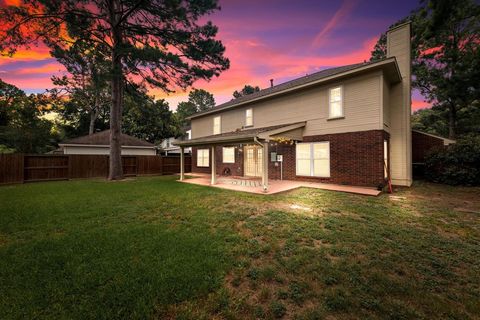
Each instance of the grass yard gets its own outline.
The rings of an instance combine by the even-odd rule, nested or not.
[[[455,188],[418,182],[413,188],[400,190],[394,199],[386,195],[375,198],[318,190],[302,189],[274,196],[253,195],[174,182],[175,177],[149,177],[120,182],[108,182],[96,180],[41,183],[0,187],[0,319],[34,318],[73,319],[264,319],[480,319],[480,188]]]

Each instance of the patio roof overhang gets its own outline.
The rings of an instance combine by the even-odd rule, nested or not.
[[[296,123],[251,129],[246,129],[214,135],[202,137],[184,141],[175,142],[174,144],[180,147],[202,146],[207,145],[219,145],[234,144],[254,142],[260,140],[267,140],[274,139],[277,137],[283,137],[298,141],[302,140],[302,131],[305,126],[305,121]]]

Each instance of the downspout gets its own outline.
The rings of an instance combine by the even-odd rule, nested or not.
[[[257,140],[257,138],[255,135],[254,139],[254,143],[255,143],[263,148],[263,144]]]

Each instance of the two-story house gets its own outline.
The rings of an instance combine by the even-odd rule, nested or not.
[[[261,177],[264,189],[268,188],[268,179],[305,180],[341,184],[376,187],[384,184],[389,177],[394,185],[410,186],[411,182],[411,130],[410,126],[411,100],[411,66],[410,23],[391,28],[387,34],[387,58],[374,62],[367,62],[324,70],[227,102],[209,110],[190,116],[192,135],[192,140],[177,143],[181,148],[192,147],[192,172],[210,173],[214,185],[217,175],[228,174],[236,176]]]

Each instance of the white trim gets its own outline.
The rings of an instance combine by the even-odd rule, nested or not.
[[[235,163],[235,157],[236,159],[235,152],[235,147],[222,147],[222,163]],[[233,150],[233,161],[225,161],[225,151],[226,149]]]
[[[222,123],[221,119],[221,115],[219,115],[214,117],[213,118],[213,135],[221,134],[222,133],[221,124]],[[216,123],[215,125],[216,119],[218,119],[218,132],[216,132]]]
[[[344,86],[342,84],[338,85],[332,86],[328,88],[328,119],[330,120],[335,119],[344,118],[345,114],[344,109]],[[341,114],[332,116],[332,111],[331,102],[332,104],[331,97],[331,91],[336,89],[340,89],[340,100]]]
[[[210,151],[207,147],[207,149],[197,149],[196,159],[197,165],[197,167],[209,167],[210,165]],[[201,164],[199,164],[199,159],[200,159],[199,155],[199,151],[202,151],[202,155],[203,154],[201,158],[203,160]],[[207,164],[205,165],[204,161],[205,159],[207,160]],[[206,158],[204,154],[204,153],[206,150]]]
[[[297,143],[295,152],[296,152],[295,156],[296,164],[296,176],[314,177],[323,178],[330,178],[331,176],[331,165],[330,146],[330,142],[328,141],[320,141],[316,142],[313,142]],[[314,145],[316,145],[317,144],[327,144],[328,146],[328,175],[315,175],[314,164],[315,166],[314,149]],[[310,147],[310,154],[309,158],[310,164],[310,173],[309,175],[299,174],[298,171],[298,164],[297,145],[309,145]],[[326,160],[322,158],[323,159],[316,159],[319,160]],[[308,160],[306,159],[299,159],[302,160]]]
[[[247,108],[245,111],[245,127],[249,127],[253,126],[253,108]],[[251,122],[252,123],[248,124],[248,119],[249,119],[248,115],[248,111],[252,112],[251,113],[250,120],[251,118]]]

